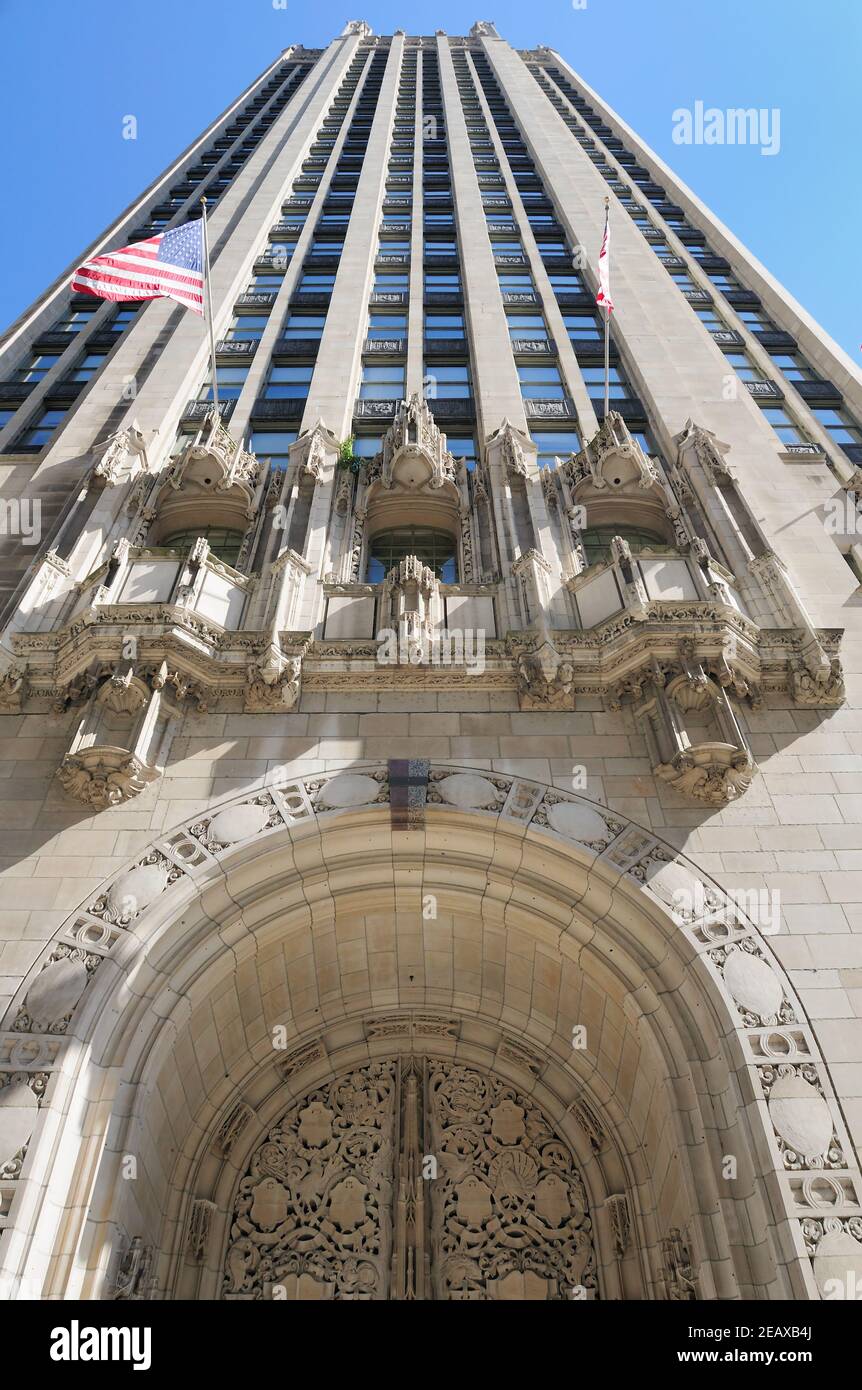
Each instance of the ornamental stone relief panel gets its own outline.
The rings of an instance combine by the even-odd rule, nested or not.
[[[571,1153],[535,1103],[497,1075],[460,1064],[413,1056],[361,1066],[295,1101],[252,1156],[235,1201],[223,1271],[224,1299],[525,1301],[597,1297],[596,1260],[586,1190]]]

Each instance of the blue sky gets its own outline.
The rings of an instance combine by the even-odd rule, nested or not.
[[[862,34],[861,0],[699,0],[530,0],[529,4],[495,1],[487,13],[451,3],[365,3],[354,12],[329,0],[148,0],[143,8],[111,0],[0,0],[0,95],[7,188],[17,192],[0,223],[0,263],[9,268],[0,281],[0,327],[4,327],[290,42],[323,47],[354,13],[385,34],[400,26],[412,33],[464,33],[475,18],[493,18],[501,34],[518,48],[545,42],[559,51],[718,214],[859,363],[862,338],[858,255],[860,211],[858,84]],[[770,158],[751,146],[678,145],[673,142],[673,112],[701,100],[706,106],[780,108],[781,151]],[[122,139],[123,116],[137,117],[138,140]]]

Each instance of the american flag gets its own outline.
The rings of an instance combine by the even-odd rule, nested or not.
[[[169,297],[203,315],[204,258],[202,220],[195,220],[147,239],[97,257],[81,265],[73,274],[72,291],[90,294],[106,300],[119,301]]]
[[[609,210],[606,210],[606,218],[603,239],[599,256],[598,267],[599,288],[596,298],[597,305],[605,306],[607,313],[613,312],[614,307],[610,292],[609,273]]]

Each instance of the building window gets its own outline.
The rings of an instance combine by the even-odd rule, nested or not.
[[[354,437],[352,448],[354,456],[364,460],[371,460],[379,453],[382,447],[382,435],[358,435]]]
[[[364,364],[359,393],[360,399],[373,400],[400,400],[404,398],[405,384],[405,366],[397,364],[376,365]]]
[[[34,353],[28,362],[19,367],[17,374],[20,380],[33,382],[42,380],[58,362],[60,354],[48,354]]]
[[[402,294],[407,292],[409,288],[409,276],[405,273],[379,273],[375,275],[373,286],[373,293],[397,293]]]
[[[590,397],[594,400],[603,400],[605,385],[605,371],[602,365],[585,365],[581,365],[581,371]],[[631,395],[630,387],[621,367],[611,364],[608,371],[609,391],[609,400],[628,399]]]
[[[0,407],[0,430],[4,429],[5,427],[13,417],[15,413],[15,409],[8,407]]]
[[[289,446],[297,439],[297,432],[285,430],[255,430],[251,433],[249,448],[259,460],[269,459],[274,470],[285,471],[289,462]]]
[[[70,379],[74,381],[89,381],[99,371],[107,356],[106,352],[100,353],[88,353],[83,356],[76,365],[70,375]]]
[[[275,364],[271,367],[262,395],[267,399],[291,399],[304,400],[307,396],[314,369],[312,365],[286,365]]]
[[[425,365],[423,374],[426,398],[433,399],[437,397],[467,399],[472,398],[472,388],[469,368],[467,364],[435,362]]]
[[[41,448],[48,443],[66,414],[66,410],[61,408],[44,409],[18,441],[21,447],[30,448]]]
[[[820,425],[830,436],[835,443],[842,445],[857,445],[862,444],[862,429],[856,421],[844,410],[832,408],[814,407],[812,413]]]
[[[721,291],[737,291],[743,288],[738,280],[732,275],[727,273],[711,272],[707,272],[708,277],[713,285]]]
[[[517,369],[522,395],[525,399],[562,400],[565,396],[563,384],[557,367],[553,363],[540,366],[525,366],[519,365]]]
[[[534,289],[532,278],[528,271],[520,273],[507,271],[499,271],[498,276],[501,292],[533,293]]]
[[[588,567],[602,561],[610,561],[612,553],[611,544],[613,538],[618,536],[627,541],[634,554],[644,550],[656,550],[664,553],[673,552],[673,547],[669,546],[663,537],[651,531],[615,524],[592,527],[583,530],[580,535]]]
[[[370,313],[366,335],[367,339],[376,340],[399,339],[407,335],[407,314]]]
[[[710,330],[726,330],[727,326],[713,305],[706,306],[692,306],[695,313],[705,327]]]
[[[563,319],[568,335],[572,342],[595,341],[603,338],[604,329],[595,315],[591,314],[564,314]]]
[[[55,322],[50,331],[54,332],[76,333],[88,325],[97,311],[95,307],[83,309],[70,309]]]
[[[298,288],[299,292],[324,293],[331,293],[335,282],[335,273],[306,273],[302,275]]]
[[[779,331],[774,323],[762,309],[756,308],[740,308],[735,311],[740,320],[755,333],[773,333]]]
[[[772,426],[782,443],[790,445],[808,442],[806,437],[783,407],[775,406],[760,407],[764,416]]]
[[[159,547],[186,552],[191,549],[198,539],[205,539],[208,543],[212,554],[219,560],[236,568],[243,537],[243,531],[213,526],[204,526],[174,532],[162,539]]]
[[[464,337],[464,325],[463,314],[428,314],[425,318],[424,334],[427,339],[455,339]]]
[[[442,583],[457,583],[457,557],[455,539],[446,532],[417,527],[406,527],[380,533],[370,542],[366,579],[370,583],[380,583],[389,571],[403,559],[411,555],[416,556],[422,564],[430,568]]]
[[[232,364],[218,364],[216,373],[220,400],[238,399],[248,374],[249,369],[247,365],[243,366]],[[212,402],[213,398],[211,375],[203,384],[197,396],[198,401]]]
[[[122,333],[137,315],[140,305],[137,304],[131,307],[124,307],[117,310],[110,322],[109,328],[112,333],[118,334]]]
[[[303,339],[320,339],[326,320],[326,316],[317,314],[304,314],[290,312],[286,320],[282,336],[288,340]]]
[[[772,361],[788,381],[809,381],[817,379],[817,375],[806,360],[798,353],[773,354]]]
[[[461,293],[460,276],[458,272],[447,273],[425,273],[424,282],[424,290],[426,294],[437,293],[445,293],[454,294]]]
[[[266,272],[254,274],[246,288],[246,293],[255,293],[278,290],[283,282],[283,274]]]
[[[447,449],[457,459],[463,459],[468,470],[472,471],[475,467],[477,462],[477,451],[475,438],[471,435],[465,436],[449,435],[447,439]]]
[[[544,341],[548,336],[548,331],[543,316],[539,314],[517,314],[507,313],[508,328],[510,339],[519,340]]]
[[[268,322],[267,316],[247,315],[238,315],[233,318],[226,331],[224,337],[224,341],[259,341]]]
[[[553,466],[556,458],[565,459],[580,452],[582,447],[580,433],[576,430],[571,429],[564,431],[538,431],[532,434],[532,438],[537,447],[537,466],[542,467]]]
[[[584,292],[584,283],[582,278],[579,274],[572,272],[561,272],[551,271],[548,278],[552,287],[556,294],[565,293],[575,294]]]
[[[725,358],[742,381],[763,381],[767,379],[746,353],[742,351],[725,353]]]

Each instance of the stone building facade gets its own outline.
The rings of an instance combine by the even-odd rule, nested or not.
[[[857,491],[862,480],[862,381],[849,359],[613,111],[549,48],[517,52],[485,21],[464,36],[375,36],[358,20],[322,50],[287,49],[90,250],[122,245],[197,215],[207,195],[220,410],[214,408],[202,322],[169,300],[119,306],[72,294],[65,274],[0,342],[0,447],[4,516],[0,729],[3,900],[0,929],[0,1281],[9,1298],[390,1299],[820,1299],[862,1271],[862,1188],[855,1148],[862,1128],[862,705]],[[594,302],[607,198],[612,249],[611,401],[603,408],[603,329]]]

